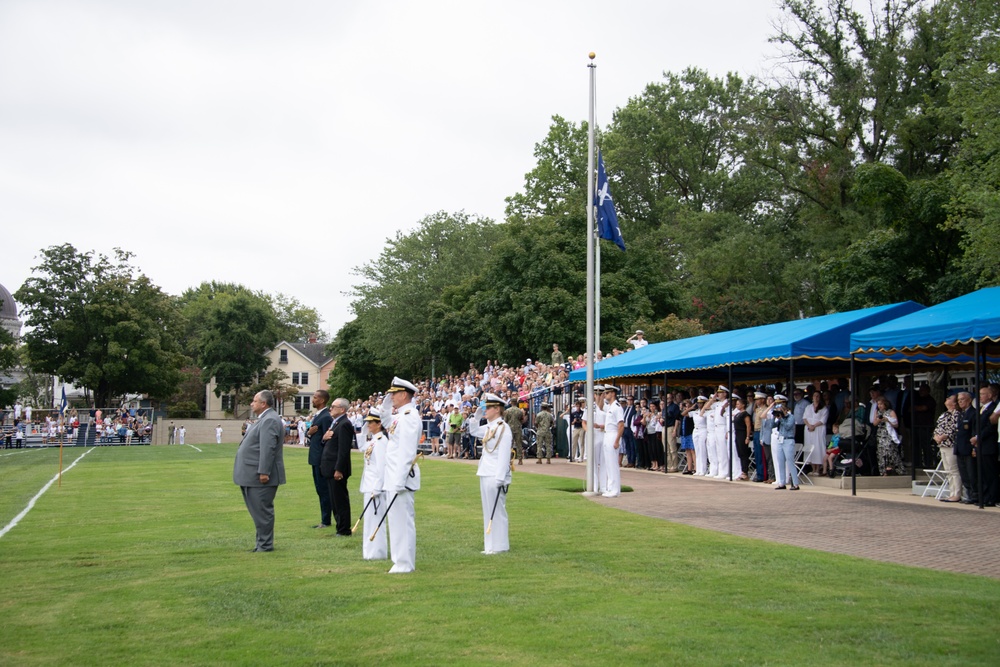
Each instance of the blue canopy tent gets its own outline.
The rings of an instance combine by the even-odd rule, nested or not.
[[[1000,286],[980,290],[885,323],[853,333],[850,343],[854,358],[860,361],[911,364],[911,387],[913,365],[930,363],[955,367],[974,367],[976,383],[985,381],[984,367],[1000,364],[1000,357],[989,353],[989,346],[1000,341]],[[977,462],[981,481],[983,456]],[[915,437],[911,442],[911,455],[915,456]],[[980,507],[984,500],[980,494]]]
[[[655,344],[602,361],[594,366],[594,378],[601,380],[620,378],[627,383],[652,384],[654,378],[666,385],[668,376],[676,383],[722,380],[732,387],[736,381],[786,380],[791,386],[797,373],[813,377],[844,374],[851,361],[850,334],[922,310],[922,305],[910,301],[901,303],[772,324]],[[586,381],[585,368],[570,373],[570,381]]]
[[[850,338],[850,347],[857,360],[886,361],[924,361],[930,363],[972,363],[975,357],[974,345],[1000,341],[1000,286],[980,290],[893,320],[853,333]]]
[[[790,378],[795,371],[813,376],[843,372],[850,360],[850,337],[852,333],[922,310],[923,306],[910,301],[900,303],[707,335],[655,344],[601,361],[594,366],[595,379],[629,378],[649,380],[669,376],[677,380],[714,380],[733,375],[741,380],[783,378]],[[570,381],[585,381],[586,375],[584,368],[570,373]]]

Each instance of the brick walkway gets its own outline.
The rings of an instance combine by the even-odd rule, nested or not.
[[[853,498],[848,491],[802,487],[802,491],[778,491],[769,485],[747,482],[725,482],[680,475],[622,469],[622,483],[635,490],[612,499],[595,496],[592,501],[647,516],[721,532],[819,550],[920,567],[1000,578],[1000,509],[973,507],[914,496],[908,491],[863,491]],[[549,466],[527,461],[515,471],[584,479],[585,465],[556,460]]]

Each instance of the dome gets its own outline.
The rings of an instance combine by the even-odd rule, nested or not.
[[[0,304],[0,326],[5,329],[16,339],[20,339],[22,323],[18,318],[17,310],[17,306],[10,292],[0,283],[0,300],[2,300],[2,304]]]
[[[18,320],[17,307],[12,295],[1,283],[0,285],[0,301],[3,301],[0,305],[0,318]]]

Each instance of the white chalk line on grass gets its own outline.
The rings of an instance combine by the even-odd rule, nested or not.
[[[0,530],[0,538],[16,526],[19,522],[33,507],[38,499],[58,480],[60,475],[57,474],[29,501],[27,506],[9,523]],[[95,449],[93,447],[84,453],[62,471],[63,473],[67,472],[75,466],[82,458]]]
[[[13,452],[7,453],[0,455],[5,457],[10,456],[21,453],[24,453],[32,451],[42,451],[48,448],[26,448]]]
[[[199,452],[200,452],[204,451],[198,448],[193,445],[188,444],[187,446],[191,447]]]

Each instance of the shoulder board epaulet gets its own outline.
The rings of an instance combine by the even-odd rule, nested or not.
[[[404,413],[404,415],[406,415],[410,414],[411,410],[407,409]]]

